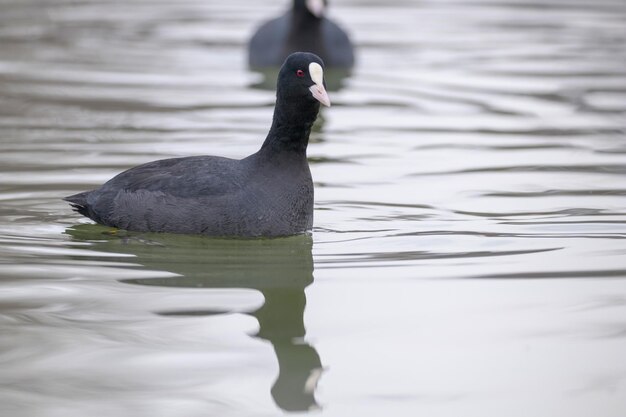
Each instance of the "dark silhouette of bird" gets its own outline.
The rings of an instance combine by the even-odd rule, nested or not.
[[[166,232],[220,236],[284,236],[302,233],[311,229],[313,221],[313,185],[306,153],[310,131],[319,111],[320,104],[331,106],[324,84],[323,61],[315,54],[298,52],[290,55],[285,61],[278,76],[275,108],[271,128],[259,151],[240,160],[214,156],[198,156],[160,160],[135,167],[121,173],[93,191],[82,192],[65,198],[77,212],[101,224],[134,231]]]
[[[346,32],[334,22],[326,17],[327,0],[294,0],[291,8],[283,15],[268,21],[261,25],[252,37],[249,43],[248,55],[250,67],[260,69],[280,66],[286,56],[295,51],[308,51],[316,54],[323,59],[327,68],[344,69],[351,69],[354,64],[354,48]]]

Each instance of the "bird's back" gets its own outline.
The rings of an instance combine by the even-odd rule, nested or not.
[[[78,212],[100,223],[129,230],[217,235],[259,236],[284,235],[302,232],[310,228],[312,221],[312,184],[308,169],[293,169],[291,175],[266,163],[260,163],[254,155],[243,160],[238,160],[212,156],[202,156],[161,160],[138,166],[121,173],[96,190],[74,195],[66,198]]]
[[[253,68],[263,68],[276,67],[285,60],[285,46],[286,40],[289,34],[290,22],[290,18],[288,14],[283,16],[270,20],[261,25],[252,37],[249,43],[248,56],[249,66]]]

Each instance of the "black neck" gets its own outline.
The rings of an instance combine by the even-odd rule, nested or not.
[[[300,11],[306,11],[310,13],[310,12],[306,5],[306,0],[294,0],[293,3],[292,8],[293,6],[293,10]]]
[[[296,0],[293,6],[293,10],[291,14],[292,19],[292,23],[300,25],[311,26],[311,25],[320,26],[321,18],[314,15],[305,5],[305,1],[301,0],[300,1]]]
[[[308,143],[310,131],[319,110],[319,103],[312,101],[305,103],[300,103],[296,106],[279,99],[276,104],[272,125],[266,139],[261,148],[261,152],[270,151],[275,154],[279,154],[284,152],[295,153],[305,155]]]
[[[323,38],[322,29],[322,19],[315,16],[303,5],[301,9],[296,8],[291,12],[289,30],[284,47],[284,54],[287,55],[294,51],[306,51],[315,53],[321,56],[327,56],[325,45],[321,40]]]

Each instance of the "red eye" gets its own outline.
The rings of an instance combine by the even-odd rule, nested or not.
[[[299,70],[296,71],[296,75],[299,77],[303,77],[304,75],[304,71],[299,69]]]

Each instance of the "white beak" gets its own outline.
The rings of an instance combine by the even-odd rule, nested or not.
[[[310,90],[314,98],[316,99],[322,104],[328,107],[332,106],[331,105],[330,100],[326,91],[323,85],[314,84],[314,85],[310,87]]]
[[[325,106],[330,107],[331,103],[323,83],[323,70],[321,66],[317,63],[314,62],[309,64],[309,72],[311,79],[314,83],[309,89],[315,99]]]

